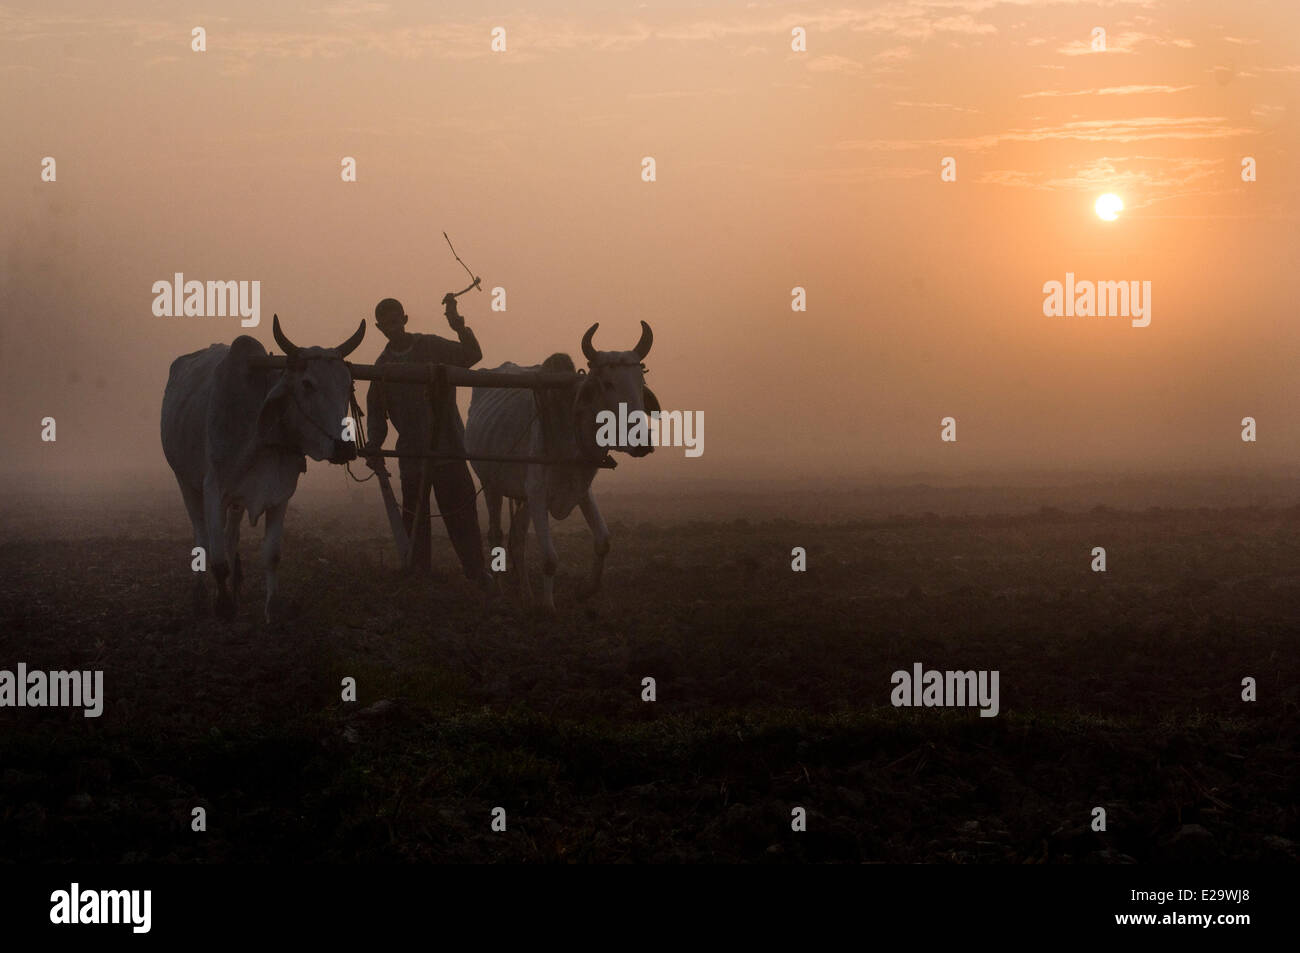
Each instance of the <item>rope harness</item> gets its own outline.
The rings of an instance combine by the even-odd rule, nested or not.
[[[292,402],[299,415],[304,419],[319,433],[331,441],[341,440],[341,434],[336,436],[320,425],[302,405],[296,388],[289,387]],[[306,358],[296,356],[291,359],[292,363],[287,367],[284,373],[288,374],[291,370],[299,370],[302,365],[312,360],[343,360],[336,357],[319,355]],[[285,421],[283,412],[279,421],[282,427]],[[353,391],[352,399],[355,406],[355,395]]]

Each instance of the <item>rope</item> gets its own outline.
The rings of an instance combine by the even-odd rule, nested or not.
[[[365,447],[367,442],[363,424],[363,416],[355,392],[355,380],[350,384],[350,404],[353,416],[355,435],[356,439],[354,445],[360,447]],[[348,476],[355,482],[359,484],[367,482],[377,476],[377,472],[373,471],[364,479],[359,479],[350,471],[350,462],[345,464],[345,470]]]
[[[364,416],[355,395],[355,380],[351,385],[350,402],[353,415],[355,433],[357,440],[356,445],[360,447],[368,446],[362,421]],[[472,506],[476,506],[478,497],[484,492],[485,486],[481,485],[472,498],[465,503],[451,510],[428,514],[428,519],[441,518],[462,512]],[[506,453],[512,453],[518,446],[522,439],[530,433],[533,423],[537,421],[541,411],[540,403],[534,390],[535,414]],[[355,483],[364,483],[377,476],[377,472],[373,471],[364,479],[358,479],[350,469],[350,464],[345,464],[345,472]],[[446,461],[450,463],[457,461]]]
[[[360,479],[355,476],[350,469],[350,462],[344,464],[347,475],[349,477],[355,482],[359,484],[362,484],[376,477],[377,475],[376,471],[371,471],[370,475],[364,479]]]

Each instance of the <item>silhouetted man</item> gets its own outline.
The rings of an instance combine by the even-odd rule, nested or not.
[[[417,453],[431,451],[464,453],[464,426],[456,403],[454,386],[446,385],[441,393],[431,394],[431,384],[373,380],[367,394],[368,436],[367,452],[381,449],[387,435],[389,418],[396,428],[403,515],[410,543],[412,568],[428,570],[431,564],[429,492],[431,488],[450,538],[468,578],[481,584],[488,582],[476,506],[476,493],[467,463],[463,460],[435,460],[400,455],[403,451]],[[446,317],[459,342],[434,335],[406,332],[407,316],[400,301],[388,297],[375,306],[376,325],[389,342],[375,362],[376,366],[395,363],[435,363],[470,368],[482,358],[478,342],[457,311],[456,299],[449,294],[443,298]],[[431,396],[442,419],[441,433],[435,434],[435,414]],[[368,457],[367,462],[373,469],[383,465],[381,457]],[[414,525],[422,496],[424,516]]]

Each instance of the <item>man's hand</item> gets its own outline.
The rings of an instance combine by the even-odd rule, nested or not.
[[[445,314],[448,322],[453,331],[460,332],[465,326],[465,319],[458,313],[456,297],[453,293],[447,293],[442,300],[445,308]]]
[[[365,458],[365,463],[371,470],[376,471],[380,470],[384,468],[384,457],[376,455],[372,455]]]

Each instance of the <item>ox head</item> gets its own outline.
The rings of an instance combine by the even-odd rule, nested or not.
[[[627,419],[635,421],[634,413],[639,411],[647,416],[660,410],[659,402],[644,380],[646,369],[643,363],[653,344],[653,334],[649,324],[641,321],[642,334],[637,344],[631,351],[597,351],[592,340],[599,324],[593,324],[582,338],[582,351],[588,362],[588,374],[578,391],[575,413],[581,446],[594,446],[598,415],[604,410],[618,417],[622,403]],[[638,446],[630,442],[626,445],[616,443],[605,448],[627,453],[636,458],[654,451],[649,444]]]
[[[282,331],[276,314],[273,319],[273,334],[276,342],[286,355],[287,367],[266,396],[261,413],[264,426],[279,424],[281,441],[318,461],[327,460],[332,463],[343,463],[356,458],[355,442],[343,440],[344,418],[348,416],[352,382],[350,372],[343,360],[361,343],[365,333],[365,320],[349,339],[335,348],[300,347],[292,343]]]

